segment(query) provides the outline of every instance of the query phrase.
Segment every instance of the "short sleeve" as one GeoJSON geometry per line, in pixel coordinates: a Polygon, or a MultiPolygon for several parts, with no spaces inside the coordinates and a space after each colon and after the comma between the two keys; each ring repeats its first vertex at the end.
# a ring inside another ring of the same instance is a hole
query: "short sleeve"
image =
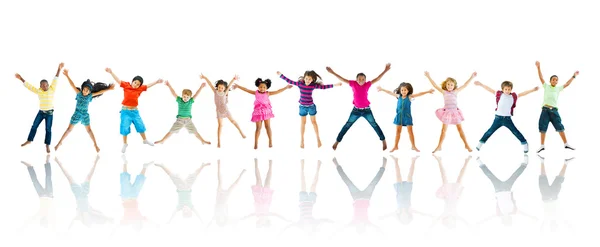
{"type": "Polygon", "coordinates": [[[557,86],[557,88],[559,92],[563,90],[564,89],[564,85],[559,85],[561,86],[557,86]]]}
{"type": "Polygon", "coordinates": [[[141,85],[139,88],[140,91],[147,91],[148,88],[147,85],[141,85]]]}
{"type": "Polygon", "coordinates": [[[176,102],[181,103],[183,103],[183,101],[181,97],[179,96],[177,96],[176,101],[176,102]]]}
{"type": "Polygon", "coordinates": [[[122,88],[126,88],[130,87],[130,83],[129,82],[121,81],[120,83],[120,87],[122,88]]]}
{"type": "Polygon", "coordinates": [[[192,97],[191,96],[188,102],[193,103],[195,102],[194,98],[192,97]]]}

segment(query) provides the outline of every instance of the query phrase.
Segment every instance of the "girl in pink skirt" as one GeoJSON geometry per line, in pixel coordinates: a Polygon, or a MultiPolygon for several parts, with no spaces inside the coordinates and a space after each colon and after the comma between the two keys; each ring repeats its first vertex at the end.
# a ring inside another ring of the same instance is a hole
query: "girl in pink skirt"
{"type": "Polygon", "coordinates": [[[271,80],[267,79],[263,81],[260,77],[255,82],[255,84],[258,89],[255,91],[250,90],[237,84],[236,83],[235,87],[239,88],[243,91],[255,95],[254,108],[251,121],[256,123],[255,139],[254,144],[254,149],[257,149],[258,145],[258,141],[261,129],[264,121],[265,127],[269,141],[269,148],[273,147],[272,146],[272,135],[270,125],[270,119],[274,117],[271,104],[268,96],[276,95],[292,87],[292,85],[288,85],[285,87],[275,91],[271,92],[267,91],[271,85],[271,80]]]}
{"type": "Polygon", "coordinates": [[[467,142],[461,124],[464,119],[463,115],[457,104],[457,94],[467,86],[478,73],[474,72],[465,84],[457,88],[457,81],[453,78],[449,77],[441,83],[441,87],[437,85],[430,76],[429,72],[425,71],[425,75],[436,90],[442,93],[444,97],[444,108],[437,109],[435,113],[437,117],[443,124],[437,148],[433,152],[441,151],[442,144],[445,138],[446,130],[448,125],[456,125],[461,138],[463,141],[466,149],[470,152],[472,151],[467,142]]]}

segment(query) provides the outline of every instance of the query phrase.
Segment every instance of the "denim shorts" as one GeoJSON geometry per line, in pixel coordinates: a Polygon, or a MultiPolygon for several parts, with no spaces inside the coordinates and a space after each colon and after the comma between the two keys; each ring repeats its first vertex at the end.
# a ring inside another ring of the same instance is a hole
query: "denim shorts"
{"type": "Polygon", "coordinates": [[[540,115],[539,122],[539,132],[544,133],[546,133],[547,130],[550,122],[553,126],[557,132],[563,132],[565,129],[562,123],[562,121],[557,108],[542,107],[542,111],[540,115]]]}
{"type": "Polygon", "coordinates": [[[314,104],[307,106],[303,105],[299,105],[299,115],[301,116],[305,116],[309,115],[311,116],[315,116],[317,113],[316,105],[314,104]]]}

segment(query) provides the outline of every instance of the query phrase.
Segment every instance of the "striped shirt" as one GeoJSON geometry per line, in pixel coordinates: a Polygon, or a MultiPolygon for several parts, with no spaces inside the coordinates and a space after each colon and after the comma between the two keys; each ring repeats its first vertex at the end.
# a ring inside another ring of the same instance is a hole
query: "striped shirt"
{"type": "Polygon", "coordinates": [[[52,110],[54,107],[53,103],[54,99],[54,95],[56,88],[58,77],[54,77],[51,84],[48,89],[47,91],[43,91],[41,88],[37,88],[28,82],[27,81],[22,84],[29,90],[34,93],[38,95],[40,103],[40,110],[45,111],[52,110]]]}
{"type": "Polygon", "coordinates": [[[444,109],[457,109],[457,96],[456,91],[444,91],[444,109]]]}
{"type": "Polygon", "coordinates": [[[300,91],[300,98],[299,102],[300,104],[305,106],[309,106],[314,104],[312,96],[314,89],[326,89],[333,88],[334,84],[320,84],[314,83],[314,82],[308,85],[305,84],[304,81],[293,81],[281,74],[280,78],[284,80],[289,84],[294,85],[299,87],[300,91]]]}

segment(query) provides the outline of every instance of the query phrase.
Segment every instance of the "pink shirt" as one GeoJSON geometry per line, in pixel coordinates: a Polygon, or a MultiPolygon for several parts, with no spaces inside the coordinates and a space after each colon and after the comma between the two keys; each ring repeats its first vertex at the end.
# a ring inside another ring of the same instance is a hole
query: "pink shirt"
{"type": "Polygon", "coordinates": [[[354,220],[359,221],[367,221],[368,219],[368,209],[370,205],[370,200],[368,199],[359,199],[355,200],[353,205],[354,207],[354,220]]]}
{"type": "Polygon", "coordinates": [[[353,80],[349,80],[349,84],[353,91],[353,103],[356,108],[365,108],[370,106],[370,103],[368,99],[368,91],[371,85],[372,85],[371,81],[366,81],[363,85],[359,85],[357,81],[353,80]]]}

